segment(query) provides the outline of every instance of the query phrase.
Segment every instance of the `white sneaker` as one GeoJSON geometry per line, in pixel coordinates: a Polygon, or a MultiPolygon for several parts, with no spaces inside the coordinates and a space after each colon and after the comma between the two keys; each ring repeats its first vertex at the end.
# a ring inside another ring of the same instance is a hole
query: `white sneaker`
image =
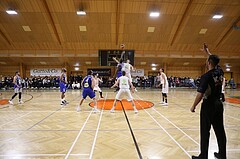
{"type": "Polygon", "coordinates": [[[94,108],[93,113],[97,113],[101,111],[96,108],[94,108]]]}
{"type": "Polygon", "coordinates": [[[159,104],[164,104],[166,102],[161,101],[163,102],[159,102],[159,104]]]}
{"type": "Polygon", "coordinates": [[[24,102],[22,100],[17,103],[19,104],[23,104],[24,102]]]}
{"type": "Polygon", "coordinates": [[[164,104],[161,105],[163,106],[168,106],[168,103],[164,103],[164,104]]]}
{"type": "Polygon", "coordinates": [[[81,110],[80,106],[77,106],[77,110],[76,108],[77,112],[78,112],[82,111],[81,110]]]}
{"type": "Polygon", "coordinates": [[[116,111],[112,108],[110,111],[110,113],[114,113],[116,111]]]}
{"type": "Polygon", "coordinates": [[[63,107],[67,104],[62,101],[62,102],[59,104],[63,107]]]}
{"type": "Polygon", "coordinates": [[[69,104],[69,102],[65,100],[63,101],[65,104],[69,104]]]}
{"type": "Polygon", "coordinates": [[[138,110],[136,109],[134,109],[134,113],[137,114],[138,112],[138,110]]]}
{"type": "Polygon", "coordinates": [[[9,99],[9,104],[13,105],[14,103],[10,100],[9,99]]]}
{"type": "Polygon", "coordinates": [[[138,92],[136,88],[135,87],[135,92],[138,92]]]}

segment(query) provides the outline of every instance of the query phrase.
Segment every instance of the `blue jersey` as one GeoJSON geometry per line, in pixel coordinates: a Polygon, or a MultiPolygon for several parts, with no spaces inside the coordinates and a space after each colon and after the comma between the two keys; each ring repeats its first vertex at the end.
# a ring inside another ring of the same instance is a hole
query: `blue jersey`
{"type": "Polygon", "coordinates": [[[92,89],[92,77],[93,76],[89,75],[85,77],[83,81],[83,88],[86,89],[92,89]]]}
{"type": "Polygon", "coordinates": [[[60,84],[62,84],[60,83],[65,84],[66,78],[66,74],[63,73],[60,77],[60,79],[59,77],[60,84]],[[61,81],[61,77],[62,75],[62,79],[61,81]]]}
{"type": "Polygon", "coordinates": [[[16,84],[14,84],[14,88],[18,88],[21,87],[21,83],[22,81],[20,76],[16,76],[16,84]]]}
{"type": "Polygon", "coordinates": [[[123,63],[121,63],[117,65],[117,70],[118,68],[117,73],[117,78],[121,77],[122,75],[122,73],[123,63]]]}

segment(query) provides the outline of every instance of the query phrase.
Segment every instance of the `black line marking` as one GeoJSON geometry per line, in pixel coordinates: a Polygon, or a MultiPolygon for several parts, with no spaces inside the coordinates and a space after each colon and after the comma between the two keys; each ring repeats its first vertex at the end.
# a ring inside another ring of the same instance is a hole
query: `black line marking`
{"type": "Polygon", "coordinates": [[[121,101],[120,101],[124,114],[129,127],[133,140],[138,153],[140,159],[144,159],[143,158],[140,151],[138,144],[136,140],[132,129],[128,118],[126,114],[125,110],[121,101]]]}
{"type": "Polygon", "coordinates": [[[49,117],[58,111],[62,109],[60,108],[58,109],[47,116],[38,122],[34,124],[34,125],[27,129],[28,130],[32,129],[34,127],[49,117]]]}

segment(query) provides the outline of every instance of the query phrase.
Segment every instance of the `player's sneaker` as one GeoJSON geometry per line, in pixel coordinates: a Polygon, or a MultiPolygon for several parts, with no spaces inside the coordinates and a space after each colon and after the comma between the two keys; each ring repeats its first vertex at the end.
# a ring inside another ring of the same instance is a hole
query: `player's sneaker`
{"type": "Polygon", "coordinates": [[[134,91],[137,92],[139,91],[135,88],[134,91]]]}
{"type": "Polygon", "coordinates": [[[93,113],[97,113],[101,111],[96,108],[94,108],[93,113]]]}
{"type": "Polygon", "coordinates": [[[63,101],[61,101],[60,105],[63,107],[67,104],[63,101]]]}
{"type": "Polygon", "coordinates": [[[19,104],[23,104],[24,103],[21,99],[18,103],[19,104]]]}
{"type": "Polygon", "coordinates": [[[13,105],[14,103],[10,100],[9,99],[9,104],[13,105]]]}
{"type": "Polygon", "coordinates": [[[134,113],[137,114],[138,112],[138,111],[135,107],[134,109],[134,113]]]}
{"type": "Polygon", "coordinates": [[[163,106],[168,106],[168,103],[162,103],[164,104],[160,104],[163,106]]]}
{"type": "Polygon", "coordinates": [[[163,102],[159,102],[159,104],[164,104],[166,102],[161,101],[163,102]]]}
{"type": "Polygon", "coordinates": [[[110,113],[114,113],[116,111],[112,108],[110,111],[110,113]]]}
{"type": "Polygon", "coordinates": [[[78,107],[76,108],[77,112],[80,112],[81,110],[80,106],[76,106],[78,107]]]}
{"type": "Polygon", "coordinates": [[[65,100],[63,101],[65,104],[69,104],[69,102],[65,100]]]}

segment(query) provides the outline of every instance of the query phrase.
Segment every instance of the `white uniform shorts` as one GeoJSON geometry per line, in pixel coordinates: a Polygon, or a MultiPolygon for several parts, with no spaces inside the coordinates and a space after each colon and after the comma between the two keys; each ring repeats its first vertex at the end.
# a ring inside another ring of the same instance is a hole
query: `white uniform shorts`
{"type": "Polygon", "coordinates": [[[14,91],[16,93],[22,93],[22,88],[15,88],[14,91]]]}
{"type": "Polygon", "coordinates": [[[94,91],[102,92],[99,86],[95,86],[94,89],[94,91]]]}
{"type": "Polygon", "coordinates": [[[168,93],[168,89],[169,89],[168,83],[167,82],[164,89],[162,84],[162,93],[168,93]]]}
{"type": "Polygon", "coordinates": [[[120,89],[117,94],[115,98],[117,100],[121,100],[124,95],[126,95],[126,99],[130,100],[134,99],[133,98],[129,89],[120,89]]]}

